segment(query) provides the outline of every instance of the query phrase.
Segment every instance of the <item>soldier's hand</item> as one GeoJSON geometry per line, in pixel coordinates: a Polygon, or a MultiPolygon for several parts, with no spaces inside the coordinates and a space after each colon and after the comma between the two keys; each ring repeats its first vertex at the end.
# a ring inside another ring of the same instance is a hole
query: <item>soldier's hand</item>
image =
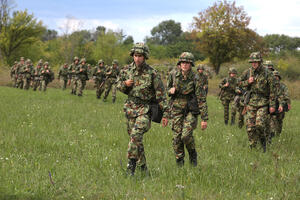
{"type": "Polygon", "coordinates": [[[224,87],[228,87],[229,85],[228,81],[225,85],[224,83],[224,87]]]}
{"type": "Polygon", "coordinates": [[[274,107],[270,107],[269,110],[270,113],[274,113],[275,112],[275,108],[274,107]]]}
{"type": "Polygon", "coordinates": [[[174,87],[172,87],[169,91],[170,94],[175,94],[176,88],[174,87]]]}
{"type": "Polygon", "coordinates": [[[288,104],[288,110],[291,110],[291,104],[288,104]]]}
{"type": "Polygon", "coordinates": [[[166,118],[162,118],[162,126],[165,127],[168,125],[168,119],[166,118]]]}
{"type": "Polygon", "coordinates": [[[81,68],[80,71],[81,72],[84,70],[81,68]]]}
{"type": "Polygon", "coordinates": [[[278,110],[280,114],[283,110],[283,107],[281,106],[279,106],[278,110]]]}
{"type": "Polygon", "coordinates": [[[131,87],[133,84],[134,83],[133,80],[129,80],[131,79],[124,81],[124,82],[127,87],[131,87]]]}
{"type": "Polygon", "coordinates": [[[254,77],[250,77],[248,80],[249,85],[250,84],[254,82],[254,77]]]}
{"type": "Polygon", "coordinates": [[[207,122],[206,121],[202,121],[201,124],[201,129],[204,130],[207,128],[207,122]]]}

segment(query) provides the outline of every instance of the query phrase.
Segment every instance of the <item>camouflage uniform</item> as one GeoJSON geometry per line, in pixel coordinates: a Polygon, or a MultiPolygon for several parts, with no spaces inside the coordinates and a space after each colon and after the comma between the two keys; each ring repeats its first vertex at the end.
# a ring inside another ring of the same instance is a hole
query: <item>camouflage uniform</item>
{"type": "MultiPolygon", "coordinates": [[[[208,116],[206,100],[206,93],[202,85],[197,77],[192,70],[189,71],[186,77],[184,77],[181,70],[177,70],[169,75],[167,84],[167,88],[168,92],[171,88],[175,87],[175,94],[168,94],[171,96],[170,109],[170,120],[172,117],[173,143],[173,147],[176,159],[176,163],[179,165],[183,165],[185,156],[184,145],[188,151],[191,164],[197,166],[197,154],[193,135],[193,131],[197,126],[198,117],[194,114],[187,108],[188,100],[194,95],[196,96],[198,104],[196,106],[199,110],[201,114],[201,118],[204,122],[208,120],[208,116]]],[[[183,52],[180,57],[178,64],[182,62],[190,62],[193,67],[193,62],[194,58],[192,54],[188,52],[183,52]]]]}
{"type": "Polygon", "coordinates": [[[41,59],[38,63],[38,64],[34,70],[33,71],[33,89],[35,92],[38,87],[39,87],[40,92],[42,87],[41,85],[41,81],[42,77],[41,78],[42,65],[42,61],[41,59]]]}
{"type": "Polygon", "coordinates": [[[42,90],[45,92],[47,88],[47,85],[52,81],[54,77],[53,78],[53,73],[49,66],[49,63],[47,62],[45,62],[43,67],[41,71],[41,82],[42,90]]]}
{"type": "Polygon", "coordinates": [[[74,58],[73,62],[74,61],[69,67],[69,84],[71,84],[71,94],[77,95],[76,94],[77,87],[76,74],[76,69],[79,64],[79,59],[78,57],[74,57],[74,58]]]}
{"type": "Polygon", "coordinates": [[[98,62],[98,66],[95,67],[93,73],[93,78],[95,82],[96,92],[96,96],[99,100],[100,99],[102,94],[104,90],[105,76],[106,69],[105,69],[103,60],[99,60],[98,62]]]}
{"type": "MultiPolygon", "coordinates": [[[[220,95],[219,94],[223,107],[224,105],[224,121],[227,126],[229,119],[229,105],[231,101],[232,103],[236,94],[235,92],[238,85],[238,79],[235,77],[230,77],[230,74],[237,74],[237,73],[236,69],[232,68],[230,68],[229,73],[229,77],[224,78],[220,84],[219,85],[220,90],[221,88],[220,95]],[[225,86],[228,82],[229,84],[227,87],[225,86]]],[[[236,109],[235,111],[235,109],[231,109],[231,124],[232,126],[235,122],[236,109]]]]}
{"type": "Polygon", "coordinates": [[[23,89],[24,82],[23,81],[23,70],[25,66],[24,59],[24,57],[21,57],[19,64],[18,62],[17,71],[17,88],[23,89]]]}
{"type": "Polygon", "coordinates": [[[106,101],[107,96],[108,96],[111,89],[112,87],[112,99],[113,103],[115,102],[116,98],[116,81],[118,76],[120,72],[118,65],[118,61],[116,60],[115,59],[112,63],[112,66],[108,68],[106,74],[105,89],[105,94],[103,100],[104,101],[106,101]]]}
{"type": "Polygon", "coordinates": [[[261,65],[262,59],[260,52],[255,52],[251,53],[249,61],[251,63],[257,63],[259,66],[255,69],[252,67],[244,72],[241,77],[240,86],[247,89],[247,91],[250,95],[249,101],[247,105],[246,124],[247,131],[250,144],[250,148],[257,146],[256,145],[259,140],[263,148],[264,152],[266,151],[266,129],[268,126],[269,111],[269,107],[275,108],[275,99],[274,76],[261,65]],[[254,81],[251,83],[249,83],[250,77],[253,77],[254,81]]]}
{"type": "Polygon", "coordinates": [[[62,66],[61,67],[58,74],[58,81],[59,79],[60,81],[61,77],[63,82],[62,89],[65,90],[67,86],[69,71],[69,68],[67,63],[66,63],[62,66]]]}
{"type": "Polygon", "coordinates": [[[11,68],[10,72],[10,76],[12,80],[13,84],[13,87],[17,87],[17,71],[18,63],[19,62],[15,61],[13,66],[11,68]]]}
{"type": "Polygon", "coordinates": [[[86,84],[86,80],[88,80],[88,72],[87,65],[84,63],[86,62],[85,58],[82,58],[80,62],[80,65],[77,66],[75,71],[76,75],[77,90],[78,90],[77,92],[78,96],[82,96],[82,94],[86,84]]]}
{"type": "Polygon", "coordinates": [[[29,89],[32,77],[32,73],[33,69],[32,64],[30,59],[27,59],[25,63],[25,66],[23,66],[23,77],[24,89],[27,90],[29,89]]]}
{"type": "MultiPolygon", "coordinates": [[[[166,97],[164,87],[160,77],[156,70],[151,67],[144,62],[141,66],[136,66],[135,61],[128,66],[122,69],[117,83],[117,87],[121,92],[126,94],[129,98],[125,101],[124,110],[127,121],[127,131],[130,137],[127,156],[128,158],[128,163],[127,168],[133,176],[136,165],[140,166],[142,170],[146,170],[146,159],[144,151],[143,136],[150,128],[151,124],[150,107],[150,102],[155,99],[159,102],[159,104],[163,111],[167,109],[166,97]],[[133,80],[134,84],[128,88],[125,84],[125,80],[133,80]]],[[[137,43],[131,50],[130,55],[133,56],[136,54],[142,54],[146,60],[148,57],[148,47],[142,43],[137,43]]],[[[168,113],[164,112],[164,117],[168,113]]]]}
{"type": "Polygon", "coordinates": [[[208,89],[208,76],[203,72],[205,71],[204,64],[203,66],[202,64],[197,67],[197,72],[198,72],[196,76],[197,76],[197,78],[199,81],[200,87],[202,87],[206,94],[207,97],[208,89]]]}
{"type": "Polygon", "coordinates": [[[241,128],[243,127],[244,123],[244,117],[243,113],[244,105],[243,100],[244,100],[243,96],[244,94],[244,90],[242,89],[243,88],[237,87],[235,91],[235,95],[236,94],[232,103],[232,113],[238,113],[239,117],[238,118],[238,127],[241,128]]]}

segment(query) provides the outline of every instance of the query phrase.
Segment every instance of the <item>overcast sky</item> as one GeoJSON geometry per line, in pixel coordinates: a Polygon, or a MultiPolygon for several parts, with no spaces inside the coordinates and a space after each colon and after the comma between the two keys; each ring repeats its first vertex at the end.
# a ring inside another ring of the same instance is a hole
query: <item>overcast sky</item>
{"type": "MultiPolygon", "coordinates": [[[[93,30],[100,25],[113,30],[118,30],[122,29],[126,35],[133,35],[135,42],[142,41],[146,36],[150,36],[150,30],[164,20],[172,19],[180,23],[184,31],[189,30],[190,25],[193,21],[193,17],[198,15],[198,13],[213,5],[215,1],[201,0],[113,0],[19,0],[15,0],[15,10],[22,10],[26,9],[38,19],[42,21],[49,29],[54,29],[61,33],[66,31],[65,25],[68,18],[71,25],[70,30],[78,30],[82,29],[93,30]]],[[[294,37],[300,37],[300,0],[286,0],[282,1],[268,0],[236,0],[237,6],[243,6],[245,11],[251,18],[250,27],[263,36],[266,34],[285,34],[294,37]]]]}

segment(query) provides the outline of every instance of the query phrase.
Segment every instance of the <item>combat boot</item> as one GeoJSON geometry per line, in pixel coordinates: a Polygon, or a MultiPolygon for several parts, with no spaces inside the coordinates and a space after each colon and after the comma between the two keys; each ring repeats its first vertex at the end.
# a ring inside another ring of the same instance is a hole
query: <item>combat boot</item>
{"type": "Polygon", "coordinates": [[[97,99],[100,99],[100,97],[101,96],[97,95],[97,99]]]}
{"type": "Polygon", "coordinates": [[[235,123],[235,117],[232,117],[231,120],[231,125],[234,125],[235,123]]]}
{"type": "Polygon", "coordinates": [[[113,98],[112,101],[114,104],[116,100],[116,98],[113,98]]]}
{"type": "Polygon", "coordinates": [[[238,125],[239,128],[241,129],[242,128],[244,124],[243,121],[240,121],[238,125]]]}
{"type": "Polygon", "coordinates": [[[106,102],[107,101],[106,98],[102,98],[104,99],[101,101],[106,102]]]}
{"type": "Polygon", "coordinates": [[[195,168],[197,165],[197,153],[195,149],[194,149],[189,152],[189,156],[190,164],[194,166],[195,168]]]}
{"type": "Polygon", "coordinates": [[[132,175],[130,176],[134,176],[135,171],[136,167],[136,164],[137,160],[135,159],[129,159],[127,167],[127,174],[132,175]]]}
{"type": "Polygon", "coordinates": [[[225,125],[228,125],[228,120],[224,120],[225,125]]]}
{"type": "Polygon", "coordinates": [[[261,145],[263,149],[264,154],[266,151],[266,138],[265,137],[261,137],[260,140],[261,145]]]}
{"type": "Polygon", "coordinates": [[[180,159],[176,159],[176,163],[178,167],[183,167],[184,165],[184,158],[178,158],[180,159]]]}

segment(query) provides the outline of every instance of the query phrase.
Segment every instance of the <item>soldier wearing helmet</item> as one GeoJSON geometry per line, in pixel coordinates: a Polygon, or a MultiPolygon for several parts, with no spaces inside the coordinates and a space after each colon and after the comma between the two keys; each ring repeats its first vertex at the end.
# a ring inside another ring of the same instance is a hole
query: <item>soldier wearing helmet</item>
{"type": "Polygon", "coordinates": [[[12,82],[13,86],[13,87],[17,87],[17,73],[18,63],[19,62],[15,61],[13,66],[11,67],[10,72],[10,76],[13,83],[12,82]]]}
{"type": "Polygon", "coordinates": [[[76,73],[76,69],[79,64],[81,63],[79,63],[79,59],[76,55],[73,60],[73,62],[69,67],[68,81],[68,85],[71,85],[71,94],[76,95],[77,86],[76,73]]]}
{"type": "Polygon", "coordinates": [[[86,82],[88,79],[89,81],[88,74],[88,69],[86,64],[86,60],[87,59],[83,58],[80,60],[80,64],[76,66],[75,71],[76,75],[76,79],[77,91],[76,91],[78,96],[82,96],[84,88],[85,88],[86,82]]]}
{"type": "Polygon", "coordinates": [[[162,110],[163,114],[163,126],[167,125],[167,113],[166,111],[168,106],[166,100],[165,90],[161,79],[157,71],[146,63],[146,60],[149,56],[149,48],[143,43],[136,43],[131,50],[129,55],[133,57],[134,62],[122,69],[122,72],[118,78],[117,87],[120,91],[128,96],[128,98],[125,103],[124,108],[125,115],[127,119],[127,130],[130,137],[127,154],[128,160],[127,171],[133,176],[137,165],[142,171],[147,171],[146,159],[144,151],[143,138],[144,134],[150,129],[151,124],[151,120],[160,121],[160,119],[156,120],[154,111],[162,110]]]}
{"type": "Polygon", "coordinates": [[[43,65],[43,60],[41,59],[39,60],[37,65],[33,71],[33,90],[36,91],[37,89],[38,87],[41,92],[42,87],[41,82],[41,73],[43,65]]]}
{"type": "Polygon", "coordinates": [[[43,91],[45,92],[49,83],[54,79],[54,74],[52,70],[50,69],[49,64],[47,61],[44,64],[44,65],[41,71],[41,86],[43,91]]]}
{"type": "Polygon", "coordinates": [[[184,147],[186,147],[188,151],[190,163],[194,166],[198,165],[197,164],[197,153],[193,133],[197,126],[198,116],[200,114],[202,120],[201,125],[202,130],[206,129],[207,125],[208,116],[206,98],[205,90],[201,85],[196,74],[192,71],[191,67],[194,66],[194,57],[192,53],[188,52],[183,52],[180,56],[177,64],[181,68],[174,73],[171,73],[168,78],[167,85],[167,90],[170,97],[171,95],[170,106],[170,116],[172,116],[173,145],[175,155],[175,159],[178,166],[184,165],[184,161],[185,153],[184,147]]]}
{"type": "MultiPolygon", "coordinates": [[[[220,90],[219,97],[223,106],[224,106],[224,121],[225,125],[227,125],[229,120],[229,105],[230,103],[233,104],[234,101],[233,101],[236,95],[236,87],[238,86],[237,71],[234,67],[231,67],[229,70],[228,75],[229,73],[228,77],[224,78],[220,84],[219,85],[220,90]]],[[[235,119],[236,111],[235,109],[231,109],[231,125],[234,125],[235,123],[235,119]]],[[[232,107],[234,105],[230,106],[232,107]]]]}
{"type": "Polygon", "coordinates": [[[274,82],[274,77],[269,70],[266,69],[262,64],[263,60],[260,52],[254,52],[250,54],[249,61],[251,65],[249,69],[244,72],[240,78],[240,87],[245,88],[246,90],[245,101],[247,113],[246,111],[246,125],[250,146],[252,148],[256,147],[257,142],[260,142],[264,152],[266,151],[267,134],[267,130],[269,123],[269,113],[275,112],[275,96],[276,94],[274,82]]]}
{"type": "Polygon", "coordinates": [[[272,62],[273,61],[267,60],[262,64],[271,71],[272,71],[276,70],[274,68],[274,66],[272,62]]]}
{"type": "Polygon", "coordinates": [[[62,90],[65,90],[67,86],[68,79],[69,73],[69,67],[67,63],[64,63],[64,65],[60,67],[58,74],[58,80],[61,80],[62,84],[62,90]]]}
{"type": "Polygon", "coordinates": [[[197,70],[198,73],[197,74],[200,86],[200,88],[201,86],[204,90],[207,97],[208,89],[208,77],[206,73],[205,72],[205,68],[203,64],[199,64],[201,65],[198,65],[197,70]]]}
{"type": "Polygon", "coordinates": [[[22,89],[23,89],[23,85],[24,85],[23,79],[24,75],[23,74],[23,70],[25,67],[25,60],[23,56],[22,58],[21,56],[20,61],[17,66],[16,72],[17,76],[17,80],[16,87],[22,89]]]}
{"type": "Polygon", "coordinates": [[[29,89],[32,77],[33,67],[30,59],[27,59],[24,66],[23,67],[23,77],[24,89],[27,90],[29,89]]]}
{"type": "Polygon", "coordinates": [[[115,103],[116,97],[116,82],[117,78],[119,75],[120,71],[118,65],[118,60],[114,59],[112,63],[112,66],[107,68],[106,74],[105,89],[105,94],[103,100],[105,102],[110,91],[112,88],[112,102],[115,103]]]}
{"type": "Polygon", "coordinates": [[[98,62],[98,65],[94,68],[93,73],[93,79],[95,83],[96,91],[96,95],[97,99],[100,99],[102,94],[104,91],[105,76],[106,70],[104,64],[104,62],[101,58],[98,62]]]}

